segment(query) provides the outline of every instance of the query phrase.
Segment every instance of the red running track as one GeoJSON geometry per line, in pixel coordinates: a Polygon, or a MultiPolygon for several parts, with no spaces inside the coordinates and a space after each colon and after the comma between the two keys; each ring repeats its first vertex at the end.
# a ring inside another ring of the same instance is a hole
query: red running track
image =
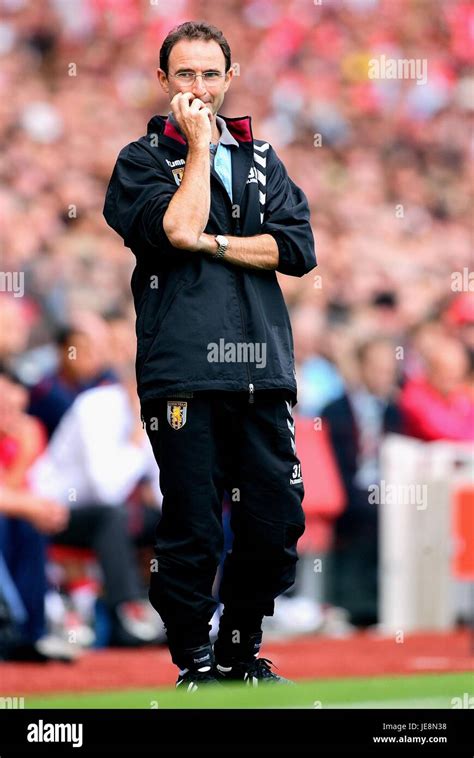
{"type": "MultiPolygon", "coordinates": [[[[295,680],[403,674],[474,671],[474,651],[472,636],[467,629],[449,633],[433,633],[406,635],[403,642],[397,642],[395,638],[379,637],[370,632],[359,633],[348,639],[339,640],[315,636],[296,639],[291,641],[263,643],[262,654],[272,660],[283,675],[295,680]]],[[[139,649],[109,649],[86,652],[75,664],[26,664],[8,663],[0,664],[0,696],[40,693],[91,691],[167,686],[175,684],[176,670],[165,647],[139,649]]]]}

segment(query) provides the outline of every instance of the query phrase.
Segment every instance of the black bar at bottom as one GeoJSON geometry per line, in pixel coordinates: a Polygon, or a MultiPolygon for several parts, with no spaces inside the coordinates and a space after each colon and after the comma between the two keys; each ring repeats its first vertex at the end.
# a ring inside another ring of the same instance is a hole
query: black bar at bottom
{"type": "Polygon", "coordinates": [[[0,757],[46,755],[51,756],[111,754],[133,756],[187,754],[205,750],[208,755],[241,754],[245,753],[324,756],[333,754],[396,755],[402,749],[407,756],[473,756],[472,717],[470,710],[320,710],[283,709],[241,710],[158,710],[85,710],[19,709],[15,710],[0,710],[0,757]]]}

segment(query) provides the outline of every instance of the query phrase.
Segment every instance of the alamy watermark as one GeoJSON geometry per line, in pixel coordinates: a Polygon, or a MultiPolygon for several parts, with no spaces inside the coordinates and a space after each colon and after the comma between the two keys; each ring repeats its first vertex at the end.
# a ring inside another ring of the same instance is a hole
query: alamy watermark
{"type": "Polygon", "coordinates": [[[416,85],[423,85],[427,83],[428,79],[428,63],[427,59],[412,59],[390,58],[382,54],[379,58],[371,58],[368,63],[368,75],[370,79],[398,79],[396,80],[411,79],[416,80],[416,85]]]}
{"type": "Polygon", "coordinates": [[[464,267],[462,271],[455,271],[451,273],[451,290],[454,292],[474,292],[474,272],[469,271],[468,267],[464,267]]]}
{"type": "Polygon", "coordinates": [[[217,342],[208,343],[207,348],[208,353],[207,360],[211,363],[254,363],[257,368],[265,368],[266,364],[266,343],[252,342],[227,342],[222,338],[217,342]]]}
{"type": "Polygon", "coordinates": [[[14,271],[4,272],[0,270],[0,292],[8,292],[13,293],[14,297],[23,297],[24,293],[24,272],[14,271]]]}
{"type": "Polygon", "coordinates": [[[462,697],[453,697],[451,700],[451,707],[454,709],[474,709],[474,696],[470,695],[470,693],[464,692],[462,697]]]}
{"type": "Polygon", "coordinates": [[[48,723],[41,720],[28,724],[27,731],[27,741],[36,743],[43,742],[52,742],[71,743],[73,748],[83,747],[83,724],[79,723],[48,723]]]}
{"type": "Polygon", "coordinates": [[[14,697],[9,696],[7,697],[0,697],[0,709],[25,709],[25,701],[24,697],[18,697],[14,696],[14,697]]]}
{"type": "Polygon", "coordinates": [[[368,499],[369,504],[386,505],[415,505],[417,510],[426,510],[427,506],[427,492],[428,488],[426,484],[393,484],[381,479],[380,484],[373,484],[368,487],[369,494],[368,499]]]}

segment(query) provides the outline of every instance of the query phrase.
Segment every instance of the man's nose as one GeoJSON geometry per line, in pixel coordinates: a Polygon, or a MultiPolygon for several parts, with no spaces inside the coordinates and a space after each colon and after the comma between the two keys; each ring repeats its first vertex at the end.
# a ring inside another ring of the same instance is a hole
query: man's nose
{"type": "Polygon", "coordinates": [[[204,84],[203,76],[201,75],[196,75],[195,81],[194,81],[192,90],[193,92],[196,96],[200,96],[202,94],[207,92],[207,90],[204,84]]]}

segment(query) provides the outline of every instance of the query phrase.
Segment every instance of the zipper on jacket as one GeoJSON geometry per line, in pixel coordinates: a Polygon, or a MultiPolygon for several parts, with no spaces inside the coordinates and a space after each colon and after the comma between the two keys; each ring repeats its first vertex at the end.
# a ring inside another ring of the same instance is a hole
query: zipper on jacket
{"type": "MultiPolygon", "coordinates": [[[[239,278],[239,274],[235,271],[235,275],[237,279],[237,293],[239,304],[239,308],[241,316],[242,330],[245,342],[247,341],[247,337],[244,318],[242,308],[240,295],[241,279],[239,278]]],[[[255,398],[254,391],[255,391],[248,363],[247,364],[248,385],[249,391],[249,403],[253,405],[255,398]]]]}
{"type": "MultiPolygon", "coordinates": [[[[238,273],[235,271],[235,275],[238,280],[237,283],[237,295],[239,303],[239,308],[241,317],[242,329],[245,341],[247,341],[247,337],[243,312],[241,303],[240,290],[242,283],[238,273]]],[[[248,364],[247,365],[248,384],[249,398],[248,403],[253,404],[255,400],[255,390],[248,364]]],[[[224,193],[224,195],[228,205],[233,209],[233,202],[230,198],[224,185],[217,173],[213,174],[211,170],[211,176],[217,181],[224,193]]],[[[236,227],[240,226],[239,221],[232,217],[232,222],[231,222],[233,234],[236,234],[236,227]]]]}
{"type": "Polygon", "coordinates": [[[254,403],[254,387],[253,383],[249,383],[249,403],[252,404],[254,403]]]}

